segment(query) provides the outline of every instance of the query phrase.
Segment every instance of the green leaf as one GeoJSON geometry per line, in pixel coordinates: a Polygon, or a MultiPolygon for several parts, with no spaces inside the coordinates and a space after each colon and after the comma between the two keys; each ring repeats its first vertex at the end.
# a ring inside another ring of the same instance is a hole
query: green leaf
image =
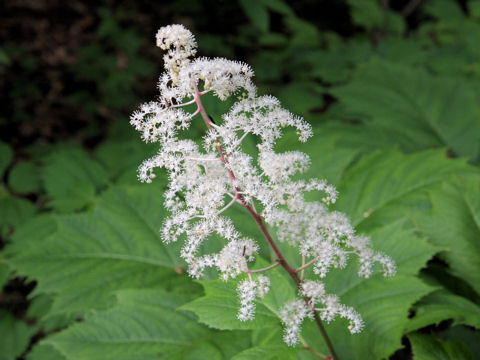
{"type": "Polygon", "coordinates": [[[404,150],[413,151],[435,147],[448,146],[456,155],[468,157],[473,160],[478,160],[480,153],[480,107],[473,91],[461,80],[446,78],[434,78],[422,69],[416,69],[374,59],[359,70],[353,81],[347,85],[333,89],[334,93],[349,110],[358,114],[357,118],[363,121],[368,128],[380,128],[388,134],[392,143],[398,143],[404,150]]]}
{"type": "Polygon", "coordinates": [[[320,109],[323,105],[323,99],[322,88],[313,82],[295,82],[282,88],[278,94],[278,97],[281,101],[283,106],[296,114],[303,116],[307,116],[311,110],[320,109]]]}
{"type": "MultiPolygon", "coordinates": [[[[357,273],[358,265],[353,261],[344,269],[331,272],[326,278],[327,291],[338,295],[343,303],[349,306],[353,306],[364,319],[365,327],[361,333],[352,335],[347,331],[346,320],[336,320],[325,327],[341,359],[376,359],[387,358],[396,350],[402,347],[401,340],[405,326],[408,322],[409,309],[412,304],[434,289],[420,280],[416,275],[437,249],[414,235],[412,231],[403,230],[404,224],[400,221],[378,229],[370,234],[374,249],[387,254],[394,259],[398,267],[397,274],[390,278],[384,278],[381,274],[377,274],[368,279],[358,277],[357,273]]],[[[328,352],[323,343],[318,340],[318,331],[311,321],[305,324],[304,335],[308,343],[324,353],[328,352]]]]}
{"type": "Polygon", "coordinates": [[[408,338],[411,344],[415,360],[429,360],[433,359],[438,360],[474,360],[473,356],[467,347],[459,341],[444,341],[437,337],[416,333],[408,335],[408,338]]]}
{"type": "Polygon", "coordinates": [[[77,314],[59,314],[46,317],[51,309],[55,296],[51,294],[45,294],[43,293],[30,299],[30,302],[26,316],[27,319],[35,321],[35,324],[41,328],[43,332],[58,331],[56,330],[65,328],[77,320],[77,314]]]}
{"type": "Polygon", "coordinates": [[[205,296],[197,299],[181,307],[182,310],[188,310],[194,312],[198,317],[200,322],[217,329],[226,330],[240,329],[244,330],[249,329],[256,329],[278,325],[279,322],[276,316],[266,307],[262,303],[257,304],[256,311],[256,315],[254,320],[243,322],[237,319],[239,304],[236,288],[238,281],[233,280],[226,282],[219,280],[211,280],[207,281],[200,281],[205,291],[205,296]]]}
{"type": "Polygon", "coordinates": [[[347,2],[350,7],[351,11],[351,15],[354,23],[365,28],[365,29],[370,30],[374,28],[380,27],[383,22],[383,17],[382,10],[377,0],[347,0],[347,2]]]}
{"type": "Polygon", "coordinates": [[[145,159],[154,155],[158,147],[151,144],[145,144],[141,142],[136,138],[132,138],[132,140],[112,140],[106,141],[99,145],[95,152],[97,158],[108,172],[111,179],[120,184],[138,184],[137,170],[139,166],[145,159]]]}
{"type": "Polygon", "coordinates": [[[450,328],[445,331],[440,335],[447,340],[454,340],[460,339],[470,350],[472,354],[480,354],[480,333],[474,329],[464,326],[458,325],[450,328]]]}
{"type": "MultiPolygon", "coordinates": [[[[240,306],[236,289],[239,279],[231,280],[227,282],[221,280],[205,281],[199,281],[205,289],[205,295],[181,307],[181,309],[192,311],[199,317],[199,321],[211,327],[219,329],[260,329],[275,326],[279,326],[279,312],[281,307],[287,302],[295,299],[296,295],[295,286],[282,274],[282,270],[275,268],[267,273],[271,283],[270,292],[262,299],[257,299],[255,320],[242,322],[237,319],[238,310],[240,306]]],[[[265,267],[268,264],[260,258],[258,258],[255,265],[252,269],[265,267]]]]}
{"type": "Polygon", "coordinates": [[[239,4],[245,14],[254,25],[259,29],[264,32],[268,31],[270,19],[268,11],[266,6],[263,1],[257,0],[239,0],[239,4]]]}
{"type": "Polygon", "coordinates": [[[465,324],[476,328],[480,328],[480,307],[472,302],[464,298],[444,290],[438,290],[421,299],[415,306],[415,316],[409,321],[406,332],[409,332],[433,324],[438,324],[442,321],[449,319],[453,319],[455,324],[465,324]]]}
{"type": "Polygon", "coordinates": [[[42,170],[42,177],[47,193],[52,199],[51,205],[59,212],[69,212],[80,209],[92,202],[95,195],[107,185],[108,181],[108,176],[106,172],[100,164],[89,157],[83,150],[65,149],[50,155],[44,161],[45,164],[42,170]]]}
{"type": "Polygon", "coordinates": [[[5,143],[2,141],[0,141],[0,177],[3,177],[5,170],[8,166],[10,163],[13,157],[13,152],[9,145],[5,143]]]}
{"type": "Polygon", "coordinates": [[[444,183],[439,190],[429,192],[432,205],[431,213],[423,213],[413,219],[415,226],[435,244],[445,250],[441,255],[450,266],[452,274],[465,280],[480,294],[480,184],[479,179],[468,181],[458,180],[455,185],[444,183]]]}
{"type": "Polygon", "coordinates": [[[15,228],[25,222],[34,215],[36,211],[36,207],[29,201],[24,199],[11,196],[8,195],[7,197],[0,198],[0,233],[2,236],[6,236],[10,234],[15,228]]]}
{"type": "Polygon", "coordinates": [[[33,347],[31,351],[28,352],[26,356],[27,360],[66,360],[65,356],[64,356],[57,350],[53,346],[41,343],[43,344],[37,344],[33,347]]]}
{"type": "Polygon", "coordinates": [[[27,324],[14,318],[11,314],[1,309],[0,310],[0,360],[14,360],[25,351],[29,343],[30,337],[35,332],[35,328],[30,328],[27,324]]]}
{"type": "Polygon", "coordinates": [[[299,150],[308,154],[313,159],[309,169],[303,177],[308,178],[316,177],[321,179],[325,179],[332,184],[338,184],[344,172],[358,154],[359,150],[341,147],[336,144],[334,139],[329,138],[329,134],[321,132],[323,130],[315,130],[314,138],[309,141],[305,145],[301,144],[297,145],[299,150]]]}
{"type": "Polygon", "coordinates": [[[456,21],[464,19],[464,15],[460,7],[457,3],[449,1],[439,0],[430,0],[425,4],[424,11],[428,14],[439,20],[444,21],[456,21]]]}
{"type": "Polygon", "coordinates": [[[169,293],[157,288],[140,290],[124,290],[116,293],[117,303],[113,308],[103,312],[97,312],[88,317],[84,322],[76,324],[58,334],[50,336],[41,343],[51,345],[70,360],[88,360],[97,358],[122,360],[145,359],[159,358],[164,359],[197,359],[199,350],[204,351],[205,358],[222,359],[221,352],[209,342],[200,342],[213,337],[214,333],[203,326],[196,323],[195,319],[187,313],[175,310],[179,306],[192,298],[188,295],[176,293],[169,293]]]}
{"type": "Polygon", "coordinates": [[[325,179],[330,183],[337,185],[344,172],[357,156],[360,150],[356,149],[337,145],[337,139],[331,136],[331,132],[325,131],[323,127],[313,128],[314,132],[314,136],[305,143],[299,143],[298,136],[295,132],[291,131],[286,132],[284,136],[278,142],[275,148],[276,152],[296,151],[300,151],[309,155],[312,161],[308,170],[300,176],[306,179],[314,178],[325,179]]]}
{"type": "Polygon", "coordinates": [[[333,43],[327,50],[321,50],[317,48],[305,54],[305,58],[309,63],[312,68],[312,75],[328,83],[343,83],[350,79],[357,64],[366,61],[371,55],[371,48],[369,42],[362,40],[352,40],[348,44],[334,37],[333,43]]]}
{"type": "Polygon", "coordinates": [[[162,198],[154,185],[147,187],[142,186],[119,188],[113,187],[104,193],[97,201],[93,213],[36,218],[18,231],[13,237],[12,244],[7,247],[7,262],[21,274],[39,281],[33,294],[46,293],[57,294],[48,315],[81,312],[94,308],[103,308],[112,302],[111,294],[114,290],[129,288],[146,288],[161,285],[166,288],[182,286],[183,280],[172,276],[175,270],[181,272],[181,262],[177,255],[179,244],[165,245],[161,240],[159,230],[162,223],[162,198]]]}
{"type": "Polygon", "coordinates": [[[336,207],[350,216],[355,226],[362,225],[363,229],[397,220],[400,214],[416,214],[420,211],[429,210],[428,191],[454,176],[472,177],[478,179],[480,172],[475,168],[466,164],[464,160],[449,160],[443,150],[431,150],[409,155],[405,155],[395,151],[377,152],[363,158],[346,172],[338,189],[340,196],[336,207]]]}
{"type": "Polygon", "coordinates": [[[478,0],[471,0],[469,4],[468,3],[469,12],[472,18],[477,19],[479,19],[480,17],[480,1],[478,0]]]}
{"type": "Polygon", "coordinates": [[[284,15],[294,15],[294,13],[290,6],[288,5],[286,1],[282,0],[262,0],[263,2],[268,8],[277,12],[284,15]]]}
{"type": "Polygon", "coordinates": [[[299,353],[304,350],[294,348],[290,348],[285,345],[264,345],[260,346],[256,346],[246,350],[236,355],[232,360],[285,360],[296,359],[299,353]]]}
{"type": "Polygon", "coordinates": [[[41,183],[39,175],[38,169],[33,163],[29,162],[20,162],[13,167],[9,173],[8,182],[9,185],[12,190],[17,193],[30,193],[39,191],[41,187],[41,183]]]}

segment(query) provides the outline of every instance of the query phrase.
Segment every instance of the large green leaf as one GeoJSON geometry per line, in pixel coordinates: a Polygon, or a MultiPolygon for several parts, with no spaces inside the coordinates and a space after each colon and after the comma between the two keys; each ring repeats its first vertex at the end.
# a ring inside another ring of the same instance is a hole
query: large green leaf
{"type": "Polygon", "coordinates": [[[20,162],[13,167],[9,173],[8,182],[9,185],[12,190],[17,193],[29,193],[38,191],[41,187],[38,168],[33,163],[29,162],[20,162]]]}
{"type": "Polygon", "coordinates": [[[260,30],[264,32],[268,31],[270,19],[268,11],[266,6],[263,1],[257,0],[239,0],[239,4],[245,14],[254,25],[260,30]]]}
{"type": "Polygon", "coordinates": [[[347,2],[350,7],[351,11],[351,15],[355,24],[359,25],[369,30],[380,27],[384,21],[384,15],[380,6],[379,2],[375,0],[347,0],[347,2]]]}
{"type": "Polygon", "coordinates": [[[51,205],[58,211],[63,212],[69,212],[80,209],[91,203],[96,194],[108,183],[108,175],[102,166],[97,162],[91,159],[83,150],[73,149],[65,149],[50,155],[44,159],[44,166],[42,170],[42,177],[47,193],[52,199],[51,205]]]}
{"type": "MultiPolygon", "coordinates": [[[[106,141],[99,145],[95,152],[97,158],[102,164],[108,172],[108,174],[116,183],[127,184],[134,184],[138,183],[137,173],[137,169],[143,160],[154,155],[158,151],[156,144],[146,144],[141,142],[132,134],[131,140],[112,140],[106,141]]],[[[161,181],[161,179],[157,179],[156,182],[161,181]]]]}
{"type": "Polygon", "coordinates": [[[445,152],[440,150],[431,150],[409,155],[405,155],[395,151],[377,152],[363,158],[354,166],[346,172],[338,189],[340,196],[336,207],[348,215],[356,226],[361,225],[365,228],[394,221],[401,216],[426,210],[430,207],[427,192],[454,176],[461,176],[479,179],[480,172],[475,168],[466,164],[464,160],[454,160],[447,158],[445,152]]]}
{"type": "Polygon", "coordinates": [[[437,337],[424,334],[414,333],[416,334],[410,334],[408,337],[412,346],[413,354],[415,360],[429,360],[433,359],[438,360],[475,360],[469,349],[464,344],[459,341],[445,341],[437,337]]]}
{"type": "Polygon", "coordinates": [[[421,232],[428,236],[433,243],[446,250],[440,255],[449,263],[452,274],[465,280],[480,294],[480,181],[476,179],[469,181],[458,180],[456,185],[444,183],[440,189],[429,193],[432,206],[431,212],[421,214],[413,219],[416,226],[421,232]]]}
{"type": "Polygon", "coordinates": [[[334,89],[334,93],[345,106],[358,114],[356,118],[363,121],[369,128],[380,128],[389,134],[389,138],[392,143],[397,143],[404,149],[410,151],[435,147],[448,146],[455,154],[477,160],[480,154],[480,107],[474,93],[463,81],[447,78],[434,78],[424,70],[401,66],[377,59],[373,59],[359,70],[357,75],[353,81],[347,85],[334,89]]]}
{"type": "Polygon", "coordinates": [[[26,350],[29,343],[30,338],[36,330],[34,328],[30,327],[24,322],[17,319],[11,314],[0,308],[0,360],[15,360],[26,350]]]}
{"type": "Polygon", "coordinates": [[[7,249],[9,264],[21,274],[39,281],[34,293],[57,293],[49,315],[57,313],[73,313],[106,306],[109,302],[111,292],[118,289],[152,287],[161,284],[165,287],[173,286],[176,278],[172,278],[173,268],[180,272],[181,262],[175,254],[178,245],[165,245],[160,238],[159,230],[162,222],[162,198],[156,186],[137,186],[121,188],[113,187],[97,200],[94,212],[86,214],[42,217],[31,222],[16,233],[11,244],[7,249]]]}
{"type": "Polygon", "coordinates": [[[14,229],[32,217],[36,211],[36,207],[28,200],[21,198],[12,196],[8,194],[1,194],[3,189],[0,184],[0,235],[5,236],[10,235],[14,229]]]}
{"type": "Polygon", "coordinates": [[[57,350],[51,345],[42,343],[36,345],[28,352],[27,356],[27,360],[66,360],[65,356],[64,356],[57,350]]]}
{"type": "MultiPolygon", "coordinates": [[[[295,298],[296,291],[293,286],[280,271],[283,271],[277,268],[267,273],[271,283],[271,288],[268,294],[262,299],[257,299],[256,311],[256,315],[254,320],[242,322],[237,319],[238,310],[240,306],[236,288],[239,280],[233,280],[226,282],[221,280],[207,281],[201,281],[206,295],[182,306],[182,309],[194,312],[198,316],[199,321],[212,327],[219,329],[258,329],[279,326],[279,312],[281,307],[287,302],[295,298]]],[[[265,262],[260,259],[257,263],[265,265],[265,262]]]]}
{"type": "Polygon", "coordinates": [[[408,322],[407,331],[411,331],[433,324],[437,324],[444,320],[453,319],[455,323],[468,325],[476,328],[480,328],[480,307],[472,302],[464,298],[444,290],[438,290],[421,299],[415,306],[415,316],[408,322]]]}
{"type": "Polygon", "coordinates": [[[313,115],[310,113],[322,108],[324,102],[322,93],[323,88],[315,82],[302,82],[298,81],[282,88],[277,95],[283,106],[296,114],[303,116],[310,117],[313,115]]]}
{"type": "MultiPolygon", "coordinates": [[[[366,352],[372,358],[381,358],[389,355],[401,346],[401,338],[408,319],[408,311],[412,304],[434,289],[415,276],[438,249],[413,235],[412,231],[403,230],[404,226],[403,222],[397,222],[370,233],[376,249],[392,256],[398,265],[398,273],[395,277],[386,279],[379,275],[366,280],[357,276],[357,264],[353,263],[343,270],[334,271],[327,277],[326,282],[329,292],[339,295],[342,302],[357,309],[362,315],[366,323],[364,332],[357,335],[350,335],[343,320],[335,321],[326,328],[339,349],[341,358],[362,359],[366,352]]],[[[235,319],[238,308],[238,299],[235,289],[235,282],[210,281],[202,283],[206,292],[205,296],[183,306],[182,308],[196,312],[201,322],[220,329],[244,328],[261,329],[269,326],[278,328],[279,322],[275,318],[283,304],[295,296],[295,288],[281,273],[282,269],[277,269],[268,273],[272,281],[271,293],[262,300],[257,302],[257,316],[254,321],[243,323],[235,319]],[[270,312],[265,313],[265,306],[270,312]]],[[[327,352],[319,336],[318,329],[308,321],[305,325],[305,336],[309,345],[325,353],[327,352]]],[[[270,346],[285,346],[277,343],[259,342],[258,347],[240,354],[238,358],[253,358],[270,346]]]]}
{"type": "Polygon", "coordinates": [[[276,151],[281,152],[290,151],[294,150],[303,152],[310,156],[311,160],[311,164],[307,172],[302,175],[306,180],[313,177],[327,180],[330,183],[337,185],[346,168],[352,163],[354,159],[359,153],[358,149],[340,146],[337,145],[336,139],[331,137],[331,133],[327,131],[322,127],[314,129],[314,137],[305,143],[298,142],[298,135],[293,132],[287,132],[283,138],[281,139],[276,147],[276,151]]]}
{"type": "Polygon", "coordinates": [[[446,21],[456,21],[464,19],[464,14],[458,3],[448,1],[440,0],[429,0],[422,9],[428,14],[439,20],[446,21]]]}
{"type": "Polygon", "coordinates": [[[116,295],[118,302],[113,308],[103,312],[97,312],[88,317],[84,322],[76,324],[58,334],[45,339],[41,344],[51,345],[69,360],[122,359],[196,359],[198,355],[203,353],[203,358],[214,359],[224,359],[222,349],[211,340],[216,334],[204,326],[197,323],[193,317],[187,313],[175,310],[179,306],[192,298],[188,295],[177,293],[170,293],[158,289],[128,290],[119,291],[116,295]]]}
{"type": "Polygon", "coordinates": [[[264,345],[262,346],[256,346],[246,350],[236,355],[232,360],[285,360],[296,359],[300,350],[296,348],[288,348],[284,345],[264,345]]]}

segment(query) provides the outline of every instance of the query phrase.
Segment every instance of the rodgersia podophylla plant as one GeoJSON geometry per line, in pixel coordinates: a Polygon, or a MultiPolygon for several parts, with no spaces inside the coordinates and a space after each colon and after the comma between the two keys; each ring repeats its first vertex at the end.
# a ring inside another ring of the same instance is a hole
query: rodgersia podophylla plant
{"type": "MultiPolygon", "coordinates": [[[[379,264],[385,276],[395,273],[395,266],[390,257],[372,250],[368,238],[356,235],[347,217],[341,213],[327,209],[337,198],[336,188],[319,179],[293,180],[292,176],[308,169],[311,160],[306,154],[296,151],[275,153],[274,146],[284,127],[295,127],[300,141],[305,142],[312,134],[311,125],[283,108],[274,96],[257,96],[256,88],[252,82],[253,70],[246,64],[221,58],[194,58],[197,48],[193,34],[182,25],[170,25],[160,29],[156,36],[158,46],[167,52],[164,57],[165,71],[159,81],[160,95],[158,101],[143,104],[131,117],[131,123],[142,135],[144,142],[158,142],[160,148],[157,155],[145,161],[139,168],[139,180],[150,183],[155,176],[154,168],[166,168],[170,182],[165,193],[165,206],[171,213],[161,229],[163,240],[167,243],[185,239],[180,255],[188,265],[188,274],[199,279],[207,268],[215,267],[224,280],[247,274],[238,286],[239,306],[238,321],[248,321],[255,317],[255,298],[264,296],[269,290],[268,270],[281,265],[298,285],[299,299],[284,305],[280,315],[285,328],[284,340],[289,346],[298,343],[300,327],[305,318],[313,318],[324,334],[321,320],[329,322],[338,316],[348,319],[350,332],[361,332],[363,324],[361,317],[354,309],[342,304],[335,295],[326,293],[322,280],[332,268],[344,268],[351,257],[358,258],[358,276],[369,277],[375,264],[379,264]],[[248,212],[259,227],[277,260],[266,268],[253,270],[249,266],[259,251],[259,241],[242,236],[230,218],[224,216],[224,212],[233,205],[241,206],[248,212]],[[216,124],[210,119],[202,102],[202,96],[210,92],[221,100],[234,96],[238,100],[223,117],[223,122],[216,124]],[[203,121],[207,128],[200,147],[195,140],[179,138],[179,133],[189,128],[192,121],[203,121]],[[303,265],[296,269],[290,266],[276,245],[276,241],[286,242],[297,249],[303,265]],[[200,247],[214,232],[226,241],[219,253],[201,253],[200,247]],[[258,137],[258,155],[254,157],[242,151],[242,142],[248,136],[258,137]],[[306,202],[304,192],[319,191],[323,193],[323,202],[306,202]],[[305,280],[303,269],[312,266],[315,279],[305,280]],[[277,239],[273,239],[265,224],[276,228],[277,239]],[[186,112],[184,107],[196,103],[196,111],[186,112]]],[[[334,352],[326,337],[333,357],[334,352]]]]}

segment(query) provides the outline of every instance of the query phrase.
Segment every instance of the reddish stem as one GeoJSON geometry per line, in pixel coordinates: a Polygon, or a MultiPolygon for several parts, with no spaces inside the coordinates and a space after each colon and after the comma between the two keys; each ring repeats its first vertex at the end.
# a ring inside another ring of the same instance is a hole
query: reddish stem
{"type": "MultiPolygon", "coordinates": [[[[275,254],[277,258],[277,262],[284,268],[296,284],[299,289],[302,282],[298,276],[296,269],[290,266],[277,246],[268,231],[263,222],[261,215],[256,212],[250,205],[248,205],[241,193],[241,189],[237,186],[235,186],[236,196],[240,203],[250,214],[256,222],[265,238],[275,254]]],[[[322,323],[316,312],[314,312],[314,319],[327,346],[333,360],[338,360],[338,357],[322,323]]],[[[195,91],[194,96],[194,100],[198,107],[197,111],[200,113],[208,129],[212,129],[211,121],[200,99],[201,95],[195,82],[194,87],[195,91]]],[[[221,161],[226,165],[226,169],[232,181],[235,182],[236,178],[233,172],[229,167],[227,158],[222,147],[219,142],[215,139],[217,149],[219,153],[221,161]]],[[[310,309],[310,300],[308,297],[303,297],[306,304],[310,309]]]]}

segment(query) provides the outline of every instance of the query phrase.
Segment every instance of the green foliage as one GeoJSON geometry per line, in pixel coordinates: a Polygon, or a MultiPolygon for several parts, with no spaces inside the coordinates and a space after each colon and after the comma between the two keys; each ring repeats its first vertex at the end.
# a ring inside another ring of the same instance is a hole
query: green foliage
{"type": "Polygon", "coordinates": [[[232,360],[255,360],[260,359],[271,360],[275,359],[282,360],[294,359],[298,357],[299,350],[290,348],[285,349],[285,346],[279,345],[263,345],[261,346],[256,346],[242,352],[236,355],[232,360]]]}
{"type": "Polygon", "coordinates": [[[183,306],[182,309],[193,311],[198,317],[200,322],[204,323],[209,326],[219,329],[262,329],[262,328],[279,326],[279,320],[278,316],[280,309],[285,302],[295,299],[295,290],[286,278],[275,268],[269,275],[271,283],[271,290],[262,300],[258,305],[256,309],[256,318],[252,321],[241,322],[237,319],[238,307],[238,299],[236,295],[236,284],[238,281],[225,282],[221,280],[207,281],[201,282],[205,290],[205,296],[197,299],[183,306]],[[212,312],[213,307],[216,311],[212,312]]]}
{"type": "Polygon", "coordinates": [[[197,351],[202,351],[206,357],[213,359],[223,359],[222,351],[216,347],[211,339],[214,335],[214,332],[197,323],[194,318],[183,312],[175,310],[192,296],[179,293],[171,293],[158,289],[126,290],[116,293],[117,302],[112,309],[94,314],[88,317],[85,322],[72,326],[67,330],[46,340],[44,344],[50,344],[68,359],[96,359],[101,353],[103,359],[143,359],[147,358],[176,359],[191,359],[197,351]]]}
{"type": "Polygon", "coordinates": [[[14,360],[22,354],[26,349],[29,343],[30,338],[36,330],[34,327],[30,327],[24,322],[18,320],[13,316],[4,310],[0,310],[0,332],[2,335],[0,338],[0,360],[14,360]]]}
{"type": "Polygon", "coordinates": [[[12,159],[13,155],[12,149],[5,143],[1,141],[0,142],[0,176],[3,176],[3,174],[5,170],[10,163],[12,159]]]}
{"type": "MultiPolygon", "coordinates": [[[[325,30],[324,17],[314,23],[295,14],[300,5],[279,0],[241,0],[224,5],[235,13],[229,33],[207,32],[199,35],[200,50],[211,56],[229,54],[252,64],[262,93],[274,93],[286,108],[312,122],[315,137],[303,145],[287,130],[275,151],[301,150],[311,155],[311,169],[300,177],[324,178],[338,187],[340,197],[335,207],[350,216],[358,232],[370,236],[375,248],[393,257],[399,268],[396,276],[386,279],[377,274],[368,279],[358,278],[355,260],[344,269],[332,271],[325,280],[328,293],[338,294],[342,303],[355,308],[366,322],[363,332],[352,336],[341,319],[325,326],[341,359],[386,359],[401,349],[417,359],[474,359],[479,352],[480,306],[480,84],[480,1],[468,1],[465,12],[455,1],[431,0],[423,2],[408,19],[378,0],[345,0],[351,25],[341,31],[325,30]]],[[[314,323],[307,320],[301,332],[311,351],[300,345],[291,349],[283,343],[279,311],[282,304],[298,295],[294,283],[279,266],[270,272],[271,292],[257,301],[255,321],[239,322],[236,281],[213,280],[215,273],[198,282],[189,279],[178,256],[182,243],[164,245],[159,232],[165,217],[162,194],[166,180],[160,172],[153,185],[137,184],[136,171],[138,164],[158,149],[142,144],[128,127],[129,107],[137,102],[139,80],[156,72],[142,47],[149,36],[125,9],[101,8],[92,29],[94,41],[74,49],[75,57],[68,70],[75,84],[87,83],[90,88],[71,92],[68,101],[83,111],[111,119],[109,134],[101,133],[100,127],[87,127],[97,145],[84,149],[77,145],[35,145],[22,149],[17,142],[0,142],[0,275],[1,299],[8,299],[14,282],[35,282],[34,290],[28,295],[28,309],[0,308],[0,359],[42,360],[119,359],[318,359],[314,352],[328,353],[314,323]]],[[[0,49],[0,72],[15,67],[20,75],[7,94],[18,105],[10,118],[14,122],[35,118],[20,99],[40,97],[41,91],[28,77],[37,67],[39,61],[21,47],[7,44],[0,49]]],[[[264,248],[253,268],[265,267],[274,260],[249,214],[233,206],[227,211],[243,234],[256,239],[264,248]]],[[[200,2],[185,0],[171,6],[199,29],[215,23],[200,2]]],[[[220,103],[212,96],[204,97],[208,114],[218,122],[231,103],[220,103]]],[[[290,263],[299,266],[301,259],[287,244],[278,244],[290,263]]],[[[200,138],[205,129],[195,121],[190,131],[200,138]]],[[[212,249],[220,246],[218,239],[212,238],[212,249]]],[[[309,199],[318,200],[318,194],[311,193],[309,199]]]]}
{"type": "Polygon", "coordinates": [[[462,160],[449,160],[443,150],[431,150],[408,155],[392,150],[384,152],[377,152],[364,157],[349,169],[339,187],[339,191],[341,195],[336,207],[350,215],[355,225],[365,228],[380,224],[386,223],[399,218],[399,214],[408,215],[416,214],[419,210],[427,210],[429,206],[427,196],[428,190],[455,176],[472,177],[479,180],[480,173],[477,168],[468,165],[462,160]]]}
{"type": "Polygon", "coordinates": [[[30,193],[40,191],[41,185],[37,167],[33,163],[29,162],[22,162],[15,165],[11,170],[9,174],[8,183],[10,187],[14,192],[19,193],[30,193]]]}
{"type": "Polygon", "coordinates": [[[421,299],[415,306],[415,316],[409,321],[407,329],[411,331],[425,327],[431,324],[437,324],[446,319],[453,319],[456,324],[464,324],[476,328],[480,328],[480,307],[476,304],[464,298],[444,290],[437,290],[421,299]]]}
{"type": "Polygon", "coordinates": [[[9,235],[15,227],[19,226],[33,216],[36,211],[36,206],[27,200],[9,195],[9,194],[4,193],[0,187],[0,235],[5,236],[9,235]]]}
{"type": "Polygon", "coordinates": [[[354,23],[364,27],[369,30],[380,27],[384,21],[384,17],[378,0],[347,0],[348,3],[351,9],[351,13],[350,14],[353,19],[354,23]]]}
{"type": "Polygon", "coordinates": [[[171,268],[181,265],[175,253],[175,246],[167,246],[161,241],[159,231],[162,219],[157,211],[162,208],[162,198],[151,193],[156,189],[138,186],[123,188],[112,187],[96,200],[94,212],[69,216],[45,216],[34,219],[16,232],[13,238],[13,244],[6,250],[11,256],[8,263],[21,274],[37,279],[39,283],[34,293],[55,293],[56,295],[48,316],[61,313],[80,313],[92,309],[104,308],[110,303],[112,291],[133,287],[146,288],[162,283],[167,287],[176,287],[171,268]],[[61,273],[54,269],[62,269],[61,273]]]}
{"type": "Polygon", "coordinates": [[[459,156],[468,157],[473,160],[479,160],[480,152],[480,107],[472,89],[461,80],[445,78],[434,78],[422,69],[414,69],[374,59],[359,70],[353,80],[348,85],[334,89],[334,93],[344,105],[348,111],[364,121],[367,129],[373,128],[389,138],[391,144],[397,144],[406,151],[411,151],[446,146],[459,156]]]}
{"type": "Polygon", "coordinates": [[[107,174],[100,164],[94,160],[90,159],[84,151],[74,149],[61,150],[53,153],[46,158],[44,168],[42,172],[42,179],[48,196],[52,198],[51,205],[60,212],[69,212],[83,208],[91,203],[96,194],[108,183],[108,178],[107,174]]]}
{"type": "Polygon", "coordinates": [[[430,201],[432,205],[431,211],[421,214],[414,219],[416,227],[436,244],[445,250],[439,255],[449,264],[451,273],[465,280],[474,288],[476,292],[480,294],[480,274],[478,270],[480,266],[480,223],[480,183],[479,178],[468,181],[458,181],[454,184],[443,183],[439,191],[429,193],[430,201]]]}
{"type": "Polygon", "coordinates": [[[122,26],[121,22],[127,15],[121,11],[114,13],[108,8],[100,8],[98,12],[100,17],[100,23],[97,29],[98,43],[89,44],[78,49],[78,61],[70,68],[79,80],[95,82],[98,92],[98,98],[93,97],[87,92],[77,92],[71,96],[71,102],[90,108],[84,103],[91,103],[91,111],[96,102],[114,109],[121,108],[133,104],[136,98],[132,89],[138,83],[140,79],[152,74],[154,69],[151,63],[139,54],[139,50],[141,42],[140,36],[136,30],[130,27],[122,26]]]}
{"type": "Polygon", "coordinates": [[[413,334],[409,336],[409,341],[411,342],[415,359],[422,360],[438,359],[439,360],[473,360],[474,358],[470,351],[465,345],[458,341],[445,341],[435,337],[422,334],[413,334]]]}
{"type": "MultiPolygon", "coordinates": [[[[360,278],[356,273],[358,265],[353,262],[348,265],[346,269],[332,272],[326,279],[327,291],[333,293],[338,294],[345,303],[356,308],[362,315],[367,330],[355,335],[350,335],[343,321],[337,321],[327,326],[327,330],[336,346],[340,358],[347,359],[359,359],[368,358],[377,359],[386,358],[401,346],[401,340],[404,328],[408,322],[408,308],[423,296],[431,292],[434,288],[426,284],[416,276],[418,272],[435,253],[436,249],[423,239],[416,237],[410,230],[403,230],[404,223],[400,221],[377,229],[369,233],[375,248],[390,255],[396,262],[398,267],[397,274],[391,278],[385,278],[378,274],[369,279],[360,278]]],[[[305,334],[308,343],[315,338],[317,331],[312,325],[305,334]]],[[[321,350],[326,351],[325,346],[321,350]]]]}

